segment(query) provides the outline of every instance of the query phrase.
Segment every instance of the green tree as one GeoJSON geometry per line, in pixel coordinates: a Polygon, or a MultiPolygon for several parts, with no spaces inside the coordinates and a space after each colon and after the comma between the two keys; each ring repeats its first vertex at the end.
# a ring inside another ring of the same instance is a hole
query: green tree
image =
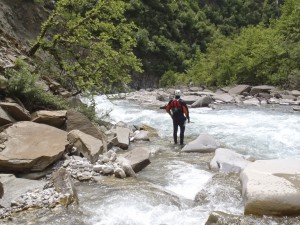
{"type": "Polygon", "coordinates": [[[72,80],[75,88],[84,91],[90,91],[105,92],[110,91],[123,85],[130,81],[130,75],[132,71],[140,71],[141,64],[134,54],[132,50],[136,43],[133,34],[136,28],[133,23],[127,22],[124,16],[126,5],[125,1],[117,0],[57,0],[55,6],[55,8],[48,19],[43,25],[41,34],[29,52],[29,55],[33,55],[40,49],[51,54],[64,75],[72,80]]]}
{"type": "Polygon", "coordinates": [[[190,63],[196,51],[200,49],[205,52],[206,46],[209,42],[214,31],[213,27],[206,19],[205,15],[199,7],[198,1],[186,0],[179,1],[167,0],[131,0],[126,15],[127,18],[135,22],[139,29],[136,34],[137,44],[135,51],[136,55],[142,59],[144,72],[143,76],[138,77],[142,80],[133,79],[145,85],[152,85],[147,83],[151,77],[155,77],[157,82],[166,72],[167,74],[161,84],[165,83],[165,78],[170,76],[168,71],[174,71],[174,73],[183,72],[190,66],[190,63]]]}
{"type": "Polygon", "coordinates": [[[287,54],[286,55],[285,61],[282,62],[282,69],[283,73],[288,74],[288,81],[287,83],[290,88],[300,89],[300,1],[296,0],[287,0],[283,6],[282,11],[282,16],[274,25],[275,28],[282,37],[282,45],[286,50],[287,54]]]}

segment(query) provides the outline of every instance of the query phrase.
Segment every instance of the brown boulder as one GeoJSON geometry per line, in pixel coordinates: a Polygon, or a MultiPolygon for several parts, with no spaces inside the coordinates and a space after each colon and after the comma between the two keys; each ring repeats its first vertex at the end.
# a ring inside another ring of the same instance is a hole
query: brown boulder
{"type": "Polygon", "coordinates": [[[68,143],[67,138],[67,133],[61,130],[47,125],[24,121],[25,122],[18,122],[7,128],[0,134],[0,171],[7,171],[25,172],[34,171],[43,171],[46,167],[60,159],[64,152],[65,147],[68,143]]]}
{"type": "Polygon", "coordinates": [[[98,160],[99,154],[103,153],[103,145],[102,141],[92,136],[78,130],[71,130],[73,131],[69,132],[67,136],[69,141],[70,142],[75,146],[80,153],[92,163],[94,163],[98,160]]]}
{"type": "Polygon", "coordinates": [[[32,119],[31,121],[33,122],[45,124],[59,128],[60,128],[65,124],[66,120],[66,115],[67,111],[65,110],[54,111],[40,110],[41,111],[37,111],[32,114],[32,119]]]}
{"type": "Polygon", "coordinates": [[[86,116],[79,112],[72,110],[68,110],[67,113],[67,127],[66,131],[69,132],[73,130],[79,130],[96,138],[102,140],[102,136],[101,133],[95,126],[86,116]]]}
{"type": "Polygon", "coordinates": [[[29,111],[28,111],[24,108],[18,104],[17,103],[7,102],[1,102],[0,105],[1,107],[15,119],[18,121],[29,121],[31,119],[31,115],[30,115],[29,111]]]}

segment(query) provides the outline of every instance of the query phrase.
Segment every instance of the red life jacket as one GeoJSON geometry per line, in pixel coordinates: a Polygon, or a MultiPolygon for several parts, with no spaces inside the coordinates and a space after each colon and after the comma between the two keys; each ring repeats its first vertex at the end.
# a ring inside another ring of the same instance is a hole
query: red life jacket
{"type": "Polygon", "coordinates": [[[183,112],[182,105],[180,101],[181,100],[176,100],[176,99],[172,101],[170,105],[172,113],[174,114],[172,115],[177,114],[182,114],[183,112]]]}
{"type": "Polygon", "coordinates": [[[180,101],[178,100],[173,100],[170,105],[172,107],[180,107],[181,108],[182,107],[180,101]]]}

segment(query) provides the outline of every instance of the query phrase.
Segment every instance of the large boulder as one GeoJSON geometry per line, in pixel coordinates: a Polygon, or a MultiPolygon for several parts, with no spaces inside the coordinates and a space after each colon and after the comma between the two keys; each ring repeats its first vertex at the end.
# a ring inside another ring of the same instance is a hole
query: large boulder
{"type": "Polygon", "coordinates": [[[65,147],[68,143],[67,138],[67,133],[61,130],[47,125],[34,123],[34,122],[25,121],[23,122],[18,122],[7,128],[0,134],[0,171],[28,172],[31,171],[42,171],[48,166],[60,159],[64,152],[65,147]]]}
{"type": "Polygon", "coordinates": [[[121,156],[124,158],[128,161],[135,173],[139,172],[151,163],[149,157],[150,159],[150,154],[148,149],[146,148],[141,147],[137,147],[124,154],[121,156]]]}
{"type": "Polygon", "coordinates": [[[38,181],[19,178],[17,178],[12,174],[0,174],[0,181],[3,185],[4,194],[2,198],[1,200],[0,198],[0,206],[7,208],[11,206],[11,202],[15,200],[23,194],[31,190],[40,189],[42,190],[46,183],[45,181],[38,181]]]}
{"type": "Polygon", "coordinates": [[[219,149],[216,149],[214,158],[211,160],[210,164],[210,168],[213,169],[219,170],[221,172],[227,172],[225,173],[233,172],[238,173],[246,167],[251,161],[249,160],[252,160],[250,156],[243,155],[235,152],[229,149],[221,148],[217,148],[219,149]]]}
{"type": "Polygon", "coordinates": [[[86,116],[79,112],[72,110],[68,110],[67,112],[66,131],[69,132],[73,130],[79,130],[94,137],[103,141],[103,135],[101,131],[96,127],[95,126],[86,116]]]}
{"type": "Polygon", "coordinates": [[[191,105],[192,108],[203,107],[208,107],[211,102],[213,101],[211,97],[209,96],[203,96],[201,97],[191,105]]]}
{"type": "Polygon", "coordinates": [[[269,215],[283,216],[286,215],[300,215],[300,160],[294,159],[281,159],[276,160],[258,160],[248,165],[239,176],[242,184],[242,195],[245,202],[244,214],[269,215]]]}
{"type": "Polygon", "coordinates": [[[0,106],[15,119],[18,121],[29,121],[31,119],[31,115],[30,115],[29,111],[28,111],[24,108],[18,104],[17,103],[9,102],[0,102],[0,106]]]}
{"type": "Polygon", "coordinates": [[[218,141],[214,139],[215,138],[208,134],[200,134],[197,138],[186,145],[182,148],[181,152],[199,152],[201,153],[214,152],[218,147],[219,149],[220,145],[218,141]]]}
{"type": "Polygon", "coordinates": [[[102,141],[90,135],[84,133],[79,130],[72,130],[72,131],[68,133],[68,139],[71,144],[75,147],[76,147],[78,152],[80,153],[92,163],[94,163],[98,160],[99,154],[103,154],[103,145],[102,141]]]}
{"type": "Polygon", "coordinates": [[[33,122],[45,124],[59,128],[60,128],[65,124],[66,120],[66,115],[67,111],[65,110],[54,111],[40,110],[41,111],[37,111],[32,114],[32,118],[31,121],[33,122]]]}

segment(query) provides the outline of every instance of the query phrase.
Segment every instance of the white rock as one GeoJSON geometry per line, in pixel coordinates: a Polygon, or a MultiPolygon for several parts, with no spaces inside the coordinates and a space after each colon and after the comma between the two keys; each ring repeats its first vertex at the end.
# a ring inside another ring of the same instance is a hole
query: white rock
{"type": "Polygon", "coordinates": [[[210,165],[211,168],[220,170],[220,172],[234,172],[238,173],[246,167],[250,162],[249,159],[248,161],[249,156],[245,156],[241,154],[235,152],[229,149],[221,148],[217,148],[219,149],[216,149],[214,158],[211,160],[210,165]]]}
{"type": "Polygon", "coordinates": [[[276,215],[280,216],[285,215],[300,215],[300,160],[294,159],[280,159],[276,160],[258,160],[248,165],[242,172],[240,176],[242,187],[242,193],[245,203],[245,214],[268,215],[276,215]]]}

